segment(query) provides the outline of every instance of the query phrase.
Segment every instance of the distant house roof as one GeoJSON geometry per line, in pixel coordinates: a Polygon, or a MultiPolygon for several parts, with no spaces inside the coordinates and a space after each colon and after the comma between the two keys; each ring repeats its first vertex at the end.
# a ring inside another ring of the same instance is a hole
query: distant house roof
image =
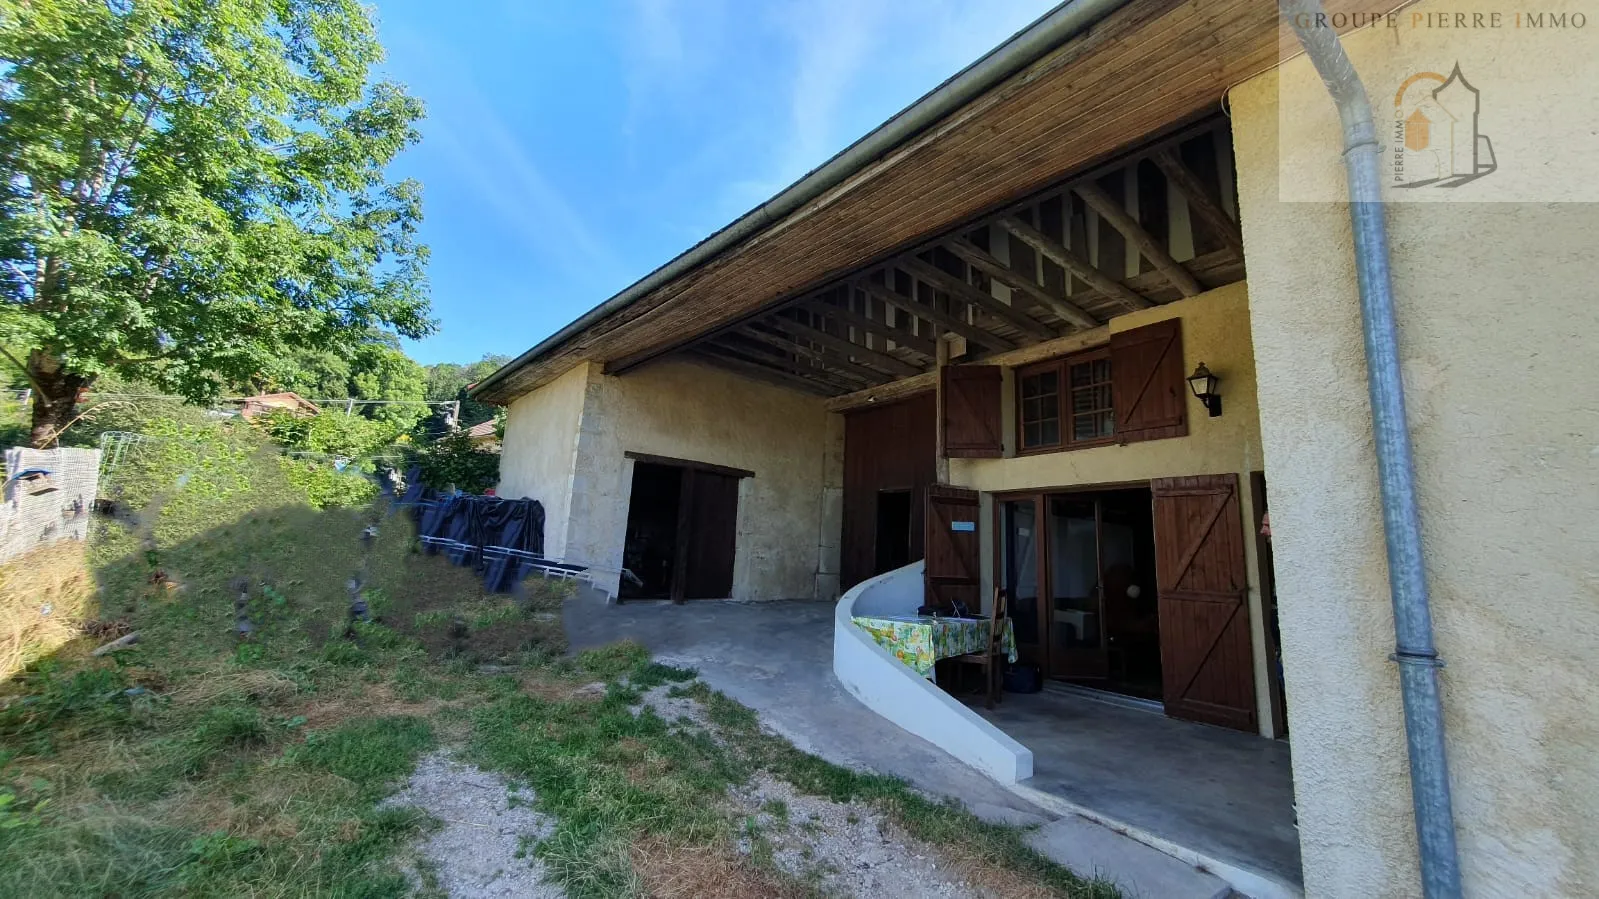
{"type": "Polygon", "coordinates": [[[470,427],[466,432],[469,439],[478,443],[485,443],[494,441],[498,439],[496,432],[496,422],[492,419],[470,427]]]}
{"type": "Polygon", "coordinates": [[[288,410],[300,415],[317,415],[321,410],[317,405],[293,392],[279,392],[256,395],[241,400],[241,416],[248,419],[277,410],[288,410]]]}

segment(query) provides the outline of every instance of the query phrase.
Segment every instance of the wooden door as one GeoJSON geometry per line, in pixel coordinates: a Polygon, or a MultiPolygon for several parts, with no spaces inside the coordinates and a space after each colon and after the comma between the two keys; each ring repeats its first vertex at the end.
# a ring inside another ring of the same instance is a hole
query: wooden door
{"type": "Polygon", "coordinates": [[[943,485],[931,485],[927,488],[925,550],[925,605],[947,608],[958,600],[975,614],[981,611],[979,534],[977,528],[979,501],[977,491],[943,485]]]}
{"type": "Polygon", "coordinates": [[[1250,731],[1257,731],[1242,520],[1236,475],[1227,474],[1161,479],[1152,482],[1164,705],[1169,716],[1250,731]]]}
{"type": "Polygon", "coordinates": [[[725,599],[731,596],[736,535],[739,478],[711,471],[685,469],[682,512],[688,527],[679,529],[679,540],[686,546],[681,579],[684,599],[725,599]]]}
{"type": "Polygon", "coordinates": [[[841,551],[841,589],[847,589],[879,572],[876,542],[879,494],[884,491],[910,491],[910,559],[924,558],[925,512],[925,487],[935,480],[936,406],[934,393],[929,391],[904,400],[851,412],[845,416],[845,433],[841,551]]]}

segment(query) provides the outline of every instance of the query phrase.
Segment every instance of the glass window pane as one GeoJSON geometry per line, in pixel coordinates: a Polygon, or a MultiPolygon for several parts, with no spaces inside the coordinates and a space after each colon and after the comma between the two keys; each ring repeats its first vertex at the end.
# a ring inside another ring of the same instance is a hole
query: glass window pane
{"type": "Polygon", "coordinates": [[[1019,644],[1032,645],[1039,643],[1038,626],[1037,539],[1035,506],[1032,500],[1011,501],[1003,504],[1003,525],[1001,529],[1002,555],[1005,561],[1004,586],[1009,596],[1009,614],[1012,620],[1016,639],[1019,644]]]}
{"type": "Polygon", "coordinates": [[[1102,638],[1099,616],[1099,575],[1098,538],[1093,503],[1057,497],[1049,498],[1050,563],[1051,599],[1054,644],[1062,649],[1100,647],[1102,638]]]}

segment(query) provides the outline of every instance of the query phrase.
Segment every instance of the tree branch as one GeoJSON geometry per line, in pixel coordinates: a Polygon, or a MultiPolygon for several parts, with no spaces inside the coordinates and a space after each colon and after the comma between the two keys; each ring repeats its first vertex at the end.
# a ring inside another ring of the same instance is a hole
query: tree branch
{"type": "Polygon", "coordinates": [[[53,401],[39,383],[30,369],[3,347],[0,347],[0,354],[13,363],[25,376],[35,391],[41,404],[47,408],[53,406],[53,401]]]}

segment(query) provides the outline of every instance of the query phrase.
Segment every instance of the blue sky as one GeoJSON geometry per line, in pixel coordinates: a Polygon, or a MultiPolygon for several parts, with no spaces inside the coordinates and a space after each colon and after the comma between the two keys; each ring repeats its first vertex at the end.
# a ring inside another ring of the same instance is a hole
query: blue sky
{"type": "Polygon", "coordinates": [[[1051,0],[511,0],[454,5],[431,0],[378,0],[378,18],[389,56],[383,73],[403,83],[428,106],[423,142],[396,162],[393,174],[418,178],[425,186],[424,240],[432,248],[430,279],[440,334],[406,347],[419,362],[472,361],[488,353],[517,354],[782,188],[1049,9],[1051,0]]]}

